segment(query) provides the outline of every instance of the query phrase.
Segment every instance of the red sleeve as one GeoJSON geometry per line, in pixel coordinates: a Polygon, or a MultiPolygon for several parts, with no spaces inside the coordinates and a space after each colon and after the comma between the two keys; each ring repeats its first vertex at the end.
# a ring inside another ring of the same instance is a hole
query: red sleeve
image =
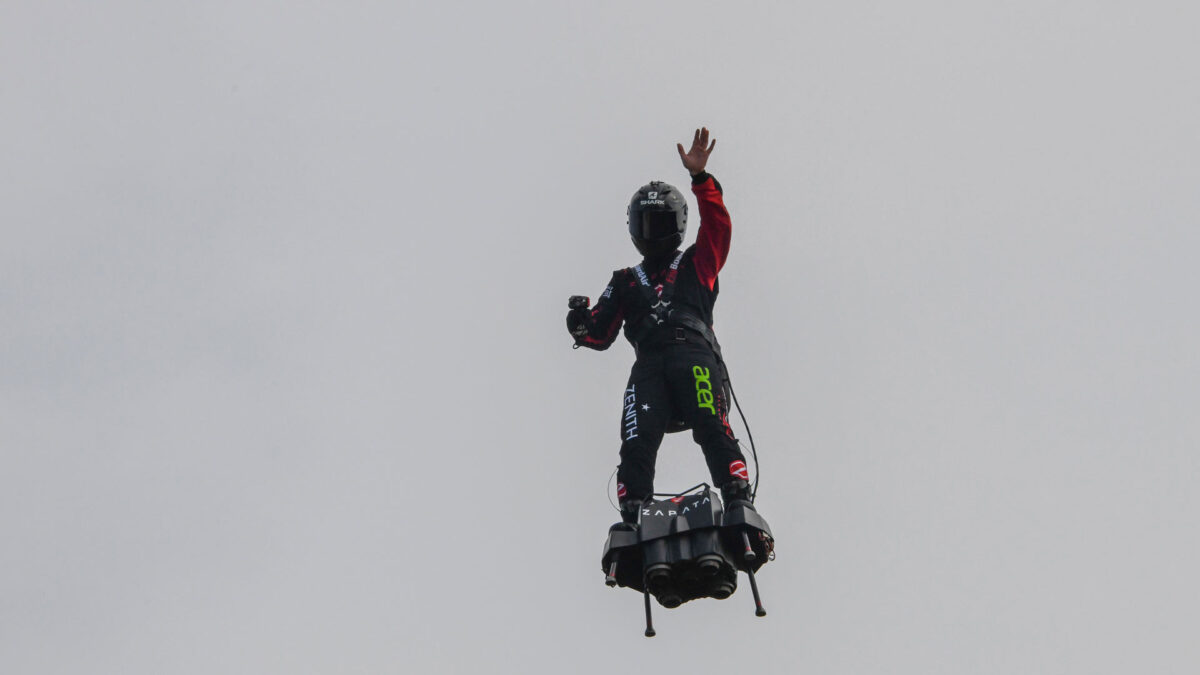
{"type": "Polygon", "coordinates": [[[700,281],[710,290],[714,287],[717,277],[727,258],[730,246],[732,225],[729,214],[724,204],[720,186],[712,176],[706,176],[702,182],[693,185],[692,189],[698,200],[700,215],[700,226],[697,238],[694,265],[700,281]]]}

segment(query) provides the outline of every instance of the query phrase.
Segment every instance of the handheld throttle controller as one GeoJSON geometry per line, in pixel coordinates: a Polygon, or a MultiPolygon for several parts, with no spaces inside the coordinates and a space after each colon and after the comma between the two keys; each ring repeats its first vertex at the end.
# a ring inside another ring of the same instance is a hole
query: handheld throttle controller
{"type": "Polygon", "coordinates": [[[568,306],[570,310],[567,321],[569,330],[572,335],[578,339],[587,335],[587,327],[582,318],[590,305],[590,299],[586,296],[575,296],[569,297],[568,306]]]}

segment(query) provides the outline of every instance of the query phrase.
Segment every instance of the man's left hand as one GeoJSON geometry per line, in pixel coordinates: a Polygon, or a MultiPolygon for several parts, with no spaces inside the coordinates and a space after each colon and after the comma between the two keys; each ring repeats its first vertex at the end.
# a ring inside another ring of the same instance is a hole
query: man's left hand
{"type": "Polygon", "coordinates": [[[705,127],[696,130],[691,148],[686,153],[682,144],[677,144],[677,148],[683,164],[690,174],[694,176],[704,171],[708,158],[715,146],[716,140],[714,139],[709,144],[709,130],[705,127]]]}

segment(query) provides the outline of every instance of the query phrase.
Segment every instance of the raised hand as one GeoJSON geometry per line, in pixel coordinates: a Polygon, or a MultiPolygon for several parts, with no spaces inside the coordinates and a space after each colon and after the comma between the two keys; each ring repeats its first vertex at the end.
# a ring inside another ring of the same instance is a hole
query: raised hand
{"type": "Polygon", "coordinates": [[[694,176],[704,171],[708,158],[715,146],[716,140],[714,139],[709,144],[709,130],[705,127],[696,130],[694,136],[691,148],[686,153],[682,144],[677,144],[677,148],[683,164],[690,174],[694,176]]]}

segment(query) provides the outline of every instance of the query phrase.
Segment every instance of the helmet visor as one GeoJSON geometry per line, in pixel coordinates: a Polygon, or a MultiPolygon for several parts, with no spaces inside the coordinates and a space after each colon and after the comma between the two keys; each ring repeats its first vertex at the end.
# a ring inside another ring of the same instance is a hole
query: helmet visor
{"type": "Polygon", "coordinates": [[[680,233],[677,213],[673,211],[643,211],[641,215],[640,230],[641,238],[645,240],[652,240],[668,238],[680,233]]]}

